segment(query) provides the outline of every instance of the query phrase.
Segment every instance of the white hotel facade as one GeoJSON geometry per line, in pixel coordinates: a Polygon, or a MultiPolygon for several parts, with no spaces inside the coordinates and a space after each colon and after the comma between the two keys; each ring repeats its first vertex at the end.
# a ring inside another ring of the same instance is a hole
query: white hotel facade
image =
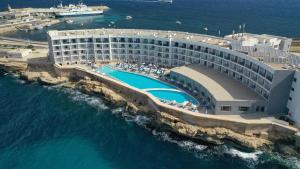
{"type": "MultiPolygon", "coordinates": [[[[278,62],[277,56],[268,56],[268,61],[273,60],[277,62],[264,62],[259,58],[245,54],[244,52],[232,50],[230,40],[211,36],[181,32],[149,30],[119,29],[95,29],[89,30],[48,31],[49,53],[49,59],[52,63],[63,65],[111,62],[121,62],[152,63],[172,68],[170,74],[171,78],[186,84],[195,90],[199,91],[199,95],[209,101],[212,109],[215,114],[230,114],[258,112],[267,112],[271,114],[289,114],[296,122],[300,124],[300,80],[299,65],[288,66],[290,58],[283,59],[284,62],[278,62]]],[[[300,63],[299,57],[293,57],[293,64],[300,63]]]]}

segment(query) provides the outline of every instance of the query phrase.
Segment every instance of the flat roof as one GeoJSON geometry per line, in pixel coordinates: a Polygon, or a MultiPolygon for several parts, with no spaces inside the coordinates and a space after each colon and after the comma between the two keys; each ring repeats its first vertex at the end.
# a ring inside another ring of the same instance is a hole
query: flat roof
{"type": "Polygon", "coordinates": [[[223,73],[217,71],[203,66],[197,65],[191,65],[187,66],[177,67],[170,70],[177,73],[178,73],[187,77],[191,79],[200,84],[210,92],[210,93],[216,100],[217,101],[239,101],[260,100],[260,101],[264,100],[263,98],[250,89],[239,82],[230,77],[229,77],[223,73]]]}
{"type": "Polygon", "coordinates": [[[154,37],[159,38],[172,38],[178,40],[182,40],[194,42],[201,42],[220,46],[227,47],[229,43],[229,41],[223,38],[212,36],[207,35],[175,31],[151,30],[139,29],[106,29],[102,28],[104,29],[93,29],[71,30],[67,30],[61,31],[53,30],[48,32],[48,33],[52,38],[73,37],[71,36],[77,37],[91,35],[89,36],[106,35],[116,35],[137,36],[154,37]]]}

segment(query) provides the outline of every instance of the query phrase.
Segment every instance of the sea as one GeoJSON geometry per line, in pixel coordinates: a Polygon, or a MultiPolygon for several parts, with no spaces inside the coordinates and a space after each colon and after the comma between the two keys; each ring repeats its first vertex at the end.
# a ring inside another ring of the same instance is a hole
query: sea
{"type": "MultiPolygon", "coordinates": [[[[223,145],[217,146],[180,137],[162,129],[151,126],[149,117],[140,115],[132,116],[122,108],[117,108],[104,101],[100,96],[87,95],[76,90],[63,88],[59,86],[45,86],[35,83],[29,83],[20,79],[17,75],[0,72],[0,169],[277,169],[293,169],[300,168],[300,160],[292,156],[287,156],[277,152],[248,150],[228,141],[223,145]]],[[[275,34],[294,38],[300,36],[300,0],[174,0],[173,4],[144,1],[84,0],[89,5],[107,4],[111,9],[102,16],[74,18],[74,24],[63,23],[49,27],[43,30],[27,32],[17,32],[5,34],[5,36],[21,38],[32,40],[47,40],[46,30],[51,30],[99,28],[136,28],[174,30],[208,34],[217,36],[220,29],[221,36],[231,34],[232,30],[238,31],[239,25],[246,24],[246,32],[275,34]],[[126,16],[132,16],[133,20],[125,20],[126,16]],[[209,31],[203,31],[207,27],[209,31]]],[[[0,9],[4,10],[8,3],[14,8],[25,7],[50,7],[59,3],[55,0],[0,0],[0,9]]],[[[76,1],[64,0],[63,3],[77,3],[76,1]]]]}

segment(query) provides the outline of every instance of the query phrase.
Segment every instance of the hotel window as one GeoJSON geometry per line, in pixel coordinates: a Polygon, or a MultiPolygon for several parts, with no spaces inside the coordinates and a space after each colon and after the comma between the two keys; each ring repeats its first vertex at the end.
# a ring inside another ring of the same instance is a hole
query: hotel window
{"type": "Polygon", "coordinates": [[[292,97],[289,97],[289,100],[292,100],[292,97]]]}
{"type": "Polygon", "coordinates": [[[133,42],[133,39],[132,38],[128,38],[128,42],[131,43],[133,42]]]}
{"type": "Polygon", "coordinates": [[[297,78],[293,78],[295,79],[292,81],[297,82],[297,78]]]}
{"type": "Polygon", "coordinates": [[[135,39],[134,43],[135,42],[136,43],[140,43],[140,39],[135,39]]]}
{"type": "Polygon", "coordinates": [[[112,41],[114,42],[118,42],[117,38],[113,38],[112,41]]]}
{"type": "Polygon", "coordinates": [[[231,106],[221,106],[221,111],[231,111],[231,106]]]}
{"type": "MultiPolygon", "coordinates": [[[[266,74],[266,78],[271,82],[272,82],[273,76],[271,73],[267,72],[266,74]]],[[[297,82],[295,80],[294,78],[294,82],[297,82]]]]}
{"type": "Polygon", "coordinates": [[[109,41],[109,39],[108,38],[104,38],[102,41],[105,43],[108,43],[109,41]]]}
{"type": "Polygon", "coordinates": [[[294,91],[294,88],[292,86],[291,91],[294,91]]]}
{"type": "Polygon", "coordinates": [[[63,40],[63,44],[68,44],[70,42],[67,40],[63,40]]]}
{"type": "Polygon", "coordinates": [[[101,39],[99,38],[97,38],[96,41],[97,43],[101,43],[101,39]]]}
{"type": "Polygon", "coordinates": [[[72,43],[76,43],[76,39],[72,39],[71,41],[72,43]]]}
{"type": "Polygon", "coordinates": [[[247,112],[249,109],[249,107],[241,106],[240,108],[239,106],[239,111],[243,112],[247,112]]]}
{"type": "Polygon", "coordinates": [[[60,42],[59,40],[54,40],[54,44],[56,45],[61,43],[60,42]]]}
{"type": "Polygon", "coordinates": [[[82,38],[80,39],[80,43],[82,43],[86,42],[86,40],[82,38]]]}

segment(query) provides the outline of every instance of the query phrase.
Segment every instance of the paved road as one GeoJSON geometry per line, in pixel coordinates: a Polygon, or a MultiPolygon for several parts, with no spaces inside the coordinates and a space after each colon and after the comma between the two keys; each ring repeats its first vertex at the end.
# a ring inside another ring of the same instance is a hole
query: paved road
{"type": "Polygon", "coordinates": [[[27,46],[28,45],[32,45],[38,47],[42,47],[46,48],[48,47],[48,43],[44,41],[34,41],[21,39],[6,37],[0,36],[0,43],[4,44],[17,45],[23,45],[27,46]]]}

